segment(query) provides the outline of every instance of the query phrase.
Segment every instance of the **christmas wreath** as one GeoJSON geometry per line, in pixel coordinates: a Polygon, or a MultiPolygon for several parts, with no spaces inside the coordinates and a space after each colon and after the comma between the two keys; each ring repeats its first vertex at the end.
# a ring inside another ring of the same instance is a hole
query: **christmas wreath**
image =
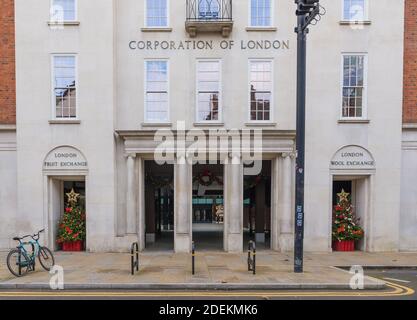
{"type": "Polygon", "coordinates": [[[223,185],[223,180],[220,178],[214,175],[211,171],[207,170],[203,170],[205,171],[201,172],[198,174],[193,178],[193,182],[198,181],[199,184],[206,187],[211,185],[215,182],[220,185],[223,185]]]}

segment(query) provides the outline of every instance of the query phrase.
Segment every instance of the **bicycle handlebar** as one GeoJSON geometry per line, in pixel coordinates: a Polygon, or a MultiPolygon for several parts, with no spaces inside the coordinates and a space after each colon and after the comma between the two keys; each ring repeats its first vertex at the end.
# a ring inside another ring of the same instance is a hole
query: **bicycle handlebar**
{"type": "Polygon", "coordinates": [[[38,240],[40,236],[40,232],[41,233],[45,231],[45,229],[41,229],[43,230],[37,231],[39,232],[32,235],[26,235],[22,237],[17,237],[13,238],[13,240],[20,241],[26,238],[30,237],[34,240],[38,240]]]}

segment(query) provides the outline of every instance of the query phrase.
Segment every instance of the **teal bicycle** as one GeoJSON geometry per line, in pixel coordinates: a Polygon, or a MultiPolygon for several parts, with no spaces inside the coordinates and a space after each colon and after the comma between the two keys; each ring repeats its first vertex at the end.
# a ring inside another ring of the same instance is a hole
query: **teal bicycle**
{"type": "Polygon", "coordinates": [[[35,271],[36,259],[37,256],[41,265],[46,271],[50,271],[55,264],[54,257],[50,249],[46,247],[39,244],[40,233],[44,232],[44,229],[33,235],[28,235],[21,237],[16,237],[12,240],[18,241],[19,245],[14,249],[10,251],[7,257],[7,265],[10,272],[17,277],[21,277],[30,271],[35,271]],[[30,246],[32,251],[29,251],[24,246],[30,246]],[[23,240],[30,237],[31,240],[23,242],[23,240]]]}

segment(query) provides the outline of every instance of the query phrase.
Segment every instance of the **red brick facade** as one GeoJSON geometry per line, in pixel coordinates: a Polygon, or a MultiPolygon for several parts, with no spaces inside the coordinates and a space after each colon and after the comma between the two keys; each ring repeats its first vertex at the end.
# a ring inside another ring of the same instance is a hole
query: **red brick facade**
{"type": "Polygon", "coordinates": [[[0,124],[16,124],[16,97],[15,74],[15,39],[14,12],[14,0],[0,0],[0,124]]]}
{"type": "Polygon", "coordinates": [[[405,37],[404,68],[404,112],[403,119],[404,123],[417,123],[417,0],[406,0],[405,21],[405,37]]]}

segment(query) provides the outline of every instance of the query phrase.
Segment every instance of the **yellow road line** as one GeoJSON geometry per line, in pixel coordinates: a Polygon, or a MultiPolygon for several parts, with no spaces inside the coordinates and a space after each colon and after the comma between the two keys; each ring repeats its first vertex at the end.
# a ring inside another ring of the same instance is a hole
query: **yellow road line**
{"type": "Polygon", "coordinates": [[[323,291],[324,292],[310,291],[301,291],[297,292],[285,291],[265,291],[261,292],[257,291],[253,292],[242,291],[230,292],[205,292],[201,291],[169,292],[136,292],[132,291],[126,292],[90,292],[86,291],[82,292],[67,292],[63,291],[45,292],[0,292],[0,297],[48,297],[64,297],[62,298],[80,297],[164,297],[221,297],[225,298],[230,297],[257,297],[261,298],[286,297],[393,297],[406,296],[414,294],[414,290],[410,288],[389,282],[386,282],[388,287],[394,289],[388,292],[366,291],[361,291],[355,290],[351,292],[323,291]]]}

